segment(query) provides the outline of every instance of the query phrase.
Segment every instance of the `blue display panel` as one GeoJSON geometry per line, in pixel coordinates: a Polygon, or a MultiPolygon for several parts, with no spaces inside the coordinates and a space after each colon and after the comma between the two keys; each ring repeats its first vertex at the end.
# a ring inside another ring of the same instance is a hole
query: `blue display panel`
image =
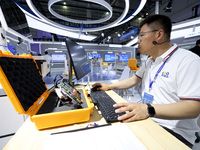
{"type": "Polygon", "coordinates": [[[58,54],[60,53],[56,54],[58,53],[54,53],[50,56],[52,57],[52,61],[55,62],[62,62],[66,60],[66,54],[58,54]]]}
{"type": "Polygon", "coordinates": [[[89,53],[88,56],[89,59],[93,59],[95,57],[99,59],[101,58],[101,54],[93,53],[89,53]]]}
{"type": "Polygon", "coordinates": [[[9,51],[13,54],[16,54],[17,52],[16,47],[11,45],[8,45],[8,47],[9,51]]]}
{"type": "Polygon", "coordinates": [[[123,62],[128,62],[129,58],[129,54],[119,54],[119,60],[120,62],[125,61],[123,62]]]}
{"type": "Polygon", "coordinates": [[[104,61],[107,62],[115,62],[115,54],[105,54],[105,58],[104,61]]]}

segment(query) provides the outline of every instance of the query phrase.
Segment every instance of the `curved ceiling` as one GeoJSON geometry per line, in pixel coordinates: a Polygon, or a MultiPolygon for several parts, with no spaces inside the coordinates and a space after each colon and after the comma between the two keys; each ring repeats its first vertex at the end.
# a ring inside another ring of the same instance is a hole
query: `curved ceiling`
{"type": "MultiPolygon", "coordinates": [[[[23,35],[32,39],[36,41],[51,41],[53,36],[55,41],[62,41],[65,36],[69,35],[71,31],[72,31],[79,34],[79,38],[75,41],[86,43],[97,43],[120,44],[126,44],[131,40],[131,36],[128,37],[121,40],[119,36],[132,30],[139,27],[141,20],[147,16],[145,15],[151,14],[155,12],[155,7],[156,1],[158,1],[159,5],[162,9],[167,6],[167,5],[170,0],[152,0],[147,0],[145,6],[140,10],[138,8],[143,0],[36,0],[7,0],[5,1],[0,1],[0,5],[5,16],[6,21],[9,27],[23,35]],[[55,26],[59,26],[61,28],[68,27],[64,30],[69,31],[68,34],[63,35],[57,34],[52,28],[51,32],[46,32],[34,28],[35,25],[31,27],[27,22],[27,18],[25,16],[23,12],[13,1],[17,1],[19,5],[25,8],[26,13],[30,16],[35,14],[38,18],[42,17],[44,23],[46,18],[50,22],[55,26]],[[88,36],[95,37],[91,40],[84,40],[88,36]],[[30,7],[33,7],[37,10],[34,10],[30,7]],[[135,16],[134,12],[138,14],[135,16]],[[80,37],[81,34],[82,40],[80,37]]],[[[172,13],[168,12],[167,11],[167,15],[172,15],[172,13]]]]}

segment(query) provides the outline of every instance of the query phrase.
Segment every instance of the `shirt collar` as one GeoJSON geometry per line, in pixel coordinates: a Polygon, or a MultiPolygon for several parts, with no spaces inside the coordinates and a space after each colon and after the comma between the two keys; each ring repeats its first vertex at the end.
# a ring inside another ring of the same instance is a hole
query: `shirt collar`
{"type": "Polygon", "coordinates": [[[174,44],[172,47],[159,57],[163,58],[161,59],[166,59],[167,57],[171,55],[171,53],[173,53],[177,48],[178,47],[177,44],[174,44]]]}
{"type": "MultiPolygon", "coordinates": [[[[172,47],[160,56],[156,58],[155,62],[160,61],[158,62],[163,61],[172,53],[178,48],[177,44],[174,44],[172,47]]],[[[153,61],[152,57],[150,57],[152,62],[153,62],[153,61]]]]}

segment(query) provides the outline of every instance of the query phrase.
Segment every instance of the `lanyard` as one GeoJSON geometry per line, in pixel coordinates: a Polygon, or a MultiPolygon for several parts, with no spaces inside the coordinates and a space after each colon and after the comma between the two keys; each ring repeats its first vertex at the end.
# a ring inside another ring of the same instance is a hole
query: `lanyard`
{"type": "MultiPolygon", "coordinates": [[[[177,46],[170,54],[165,57],[165,60],[156,73],[153,80],[151,80],[151,72],[150,70],[149,77],[149,92],[152,88],[152,86],[156,79],[158,75],[161,71],[165,65],[165,64],[167,61],[178,48],[177,46]]],[[[150,69],[151,71],[151,67],[152,61],[150,65],[150,69]]]]}

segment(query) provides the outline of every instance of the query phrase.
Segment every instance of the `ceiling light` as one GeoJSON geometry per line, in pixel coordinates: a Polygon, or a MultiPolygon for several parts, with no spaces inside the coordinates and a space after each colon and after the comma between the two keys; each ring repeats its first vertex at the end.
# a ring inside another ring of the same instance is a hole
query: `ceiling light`
{"type": "MultiPolygon", "coordinates": [[[[87,32],[85,31],[91,32],[104,30],[110,28],[121,25],[122,24],[130,20],[131,19],[141,11],[145,4],[147,0],[141,0],[137,7],[132,13],[132,14],[127,17],[126,17],[128,13],[130,5],[130,1],[128,0],[124,0],[125,2],[125,8],[123,12],[119,18],[113,22],[109,24],[101,26],[95,27],[86,28],[82,28],[82,32],[87,32]]],[[[64,29],[62,30],[75,31],[79,32],[80,30],[81,29],[76,27],[78,26],[73,27],[73,26],[66,25],[62,25],[58,23],[52,21],[41,14],[35,7],[32,2],[32,0],[26,0],[27,3],[31,10],[38,16],[35,17],[39,17],[36,19],[38,20],[42,19],[41,20],[46,22],[54,26],[64,29]]],[[[106,2],[102,0],[94,0],[96,1],[88,0],[84,0],[89,2],[91,1],[96,3],[100,5],[102,5],[107,8],[107,10],[110,5],[111,8],[110,4],[107,5],[109,5],[108,7],[105,6],[108,3],[106,2]],[[105,2],[105,5],[103,5],[104,4],[105,2]]],[[[65,1],[63,0],[49,0],[48,4],[52,4],[51,5],[59,1],[65,1]]],[[[110,11],[109,16],[112,16],[112,11],[110,11]]],[[[17,4],[22,10],[23,8],[17,4]]],[[[26,14],[30,16],[30,13],[28,13],[26,14]]],[[[81,20],[81,23],[83,23],[83,20],[81,20]]],[[[88,21],[90,20],[85,20],[88,21]]]]}
{"type": "Polygon", "coordinates": [[[54,51],[57,53],[62,53],[64,51],[54,51]]]}
{"type": "Polygon", "coordinates": [[[172,30],[174,30],[187,27],[192,26],[199,24],[200,24],[200,17],[196,18],[189,20],[178,23],[172,25],[172,30]]]}
{"type": "Polygon", "coordinates": [[[104,33],[102,31],[101,36],[104,37],[104,33]]]}
{"type": "Polygon", "coordinates": [[[108,39],[111,39],[111,36],[108,36],[108,39]]]}
{"type": "Polygon", "coordinates": [[[119,32],[118,35],[119,38],[121,36],[119,32]]]}
{"type": "Polygon", "coordinates": [[[121,48],[122,46],[123,45],[115,44],[109,44],[109,47],[116,47],[121,48]]]}
{"type": "Polygon", "coordinates": [[[172,4],[173,0],[169,0],[169,3],[168,4],[165,8],[165,12],[171,12],[172,8],[172,4]]]}
{"type": "Polygon", "coordinates": [[[132,13],[132,14],[127,17],[122,21],[117,25],[119,25],[123,24],[127,22],[133,18],[142,10],[145,5],[147,0],[141,0],[138,6],[137,5],[137,9],[135,9],[132,13]]]}
{"type": "Polygon", "coordinates": [[[57,48],[48,48],[48,50],[57,50],[57,48]]]}
{"type": "Polygon", "coordinates": [[[61,15],[56,12],[51,8],[54,4],[58,2],[62,1],[64,0],[49,0],[48,3],[48,9],[52,15],[53,15],[58,18],[66,21],[69,22],[81,24],[93,24],[102,23],[108,20],[112,17],[112,13],[113,11],[111,5],[107,2],[103,0],[82,0],[85,1],[95,3],[100,5],[106,8],[109,12],[106,12],[106,17],[101,19],[93,20],[79,20],[70,18],[66,16],[61,15]]]}
{"type": "MultiPolygon", "coordinates": [[[[118,26],[130,20],[141,11],[145,4],[147,0],[141,0],[136,8],[131,14],[132,15],[127,15],[129,10],[130,5],[130,1],[128,0],[124,0],[125,2],[125,8],[123,12],[119,18],[113,22],[107,25],[99,26],[98,27],[84,28],[84,27],[81,29],[76,26],[76,27],[71,26],[67,25],[62,25],[51,20],[41,14],[35,7],[32,2],[32,0],[26,0],[27,3],[30,8],[34,14],[31,14],[25,10],[22,10],[26,12],[26,17],[29,18],[33,16],[35,16],[31,19],[33,20],[33,18],[38,21],[48,25],[44,27],[46,28],[50,26],[53,26],[53,28],[51,28],[51,30],[57,28],[59,28],[60,32],[65,31],[73,31],[72,35],[73,34],[77,34],[78,31],[80,34],[80,30],[83,32],[87,32],[85,31],[91,32],[104,30],[113,27],[118,26]],[[76,31],[76,33],[75,33],[74,31],[76,31]]],[[[109,15],[107,17],[109,16],[110,18],[112,15],[112,10],[110,12],[110,6],[112,8],[106,1],[100,0],[84,0],[86,1],[96,3],[105,7],[109,10],[109,15]],[[106,4],[108,6],[105,6],[106,4]],[[104,3],[105,5],[103,5],[104,3]]],[[[65,1],[63,0],[49,0],[48,5],[49,3],[52,5],[57,2],[65,1]]],[[[85,37],[84,38],[82,34],[80,37],[80,39],[87,40],[89,39],[85,37]]],[[[22,9],[23,9],[20,5],[16,4],[22,9]]],[[[90,25],[91,24],[91,20],[87,20],[85,21],[90,21],[90,25]]],[[[70,35],[70,37],[72,37],[71,35],[67,33],[66,35],[70,35]]],[[[49,29],[44,29],[48,32],[49,29]]],[[[65,33],[63,33],[59,35],[63,35],[65,33]]],[[[97,36],[93,36],[93,40],[95,37],[97,36]]],[[[39,29],[40,30],[41,30],[41,26],[39,29]]],[[[82,19],[81,22],[82,23],[83,23],[82,19]]],[[[77,38],[77,37],[73,37],[73,38],[77,38]]],[[[36,24],[34,23],[35,24],[31,26],[33,26],[36,24]]],[[[34,27],[35,28],[37,29],[38,28],[34,27]]],[[[103,19],[105,19],[104,17],[103,19]]],[[[96,19],[95,21],[97,21],[96,19]]],[[[79,35],[78,37],[79,38],[79,35]]]]}
{"type": "Polygon", "coordinates": [[[67,9],[67,6],[63,6],[64,9],[67,9]]]}
{"type": "Polygon", "coordinates": [[[28,9],[24,9],[20,4],[15,2],[15,3],[24,13],[28,23],[29,27],[33,27],[32,28],[48,32],[50,32],[61,35],[65,36],[68,35],[69,37],[78,39],[90,41],[95,39],[97,37],[92,35],[88,36],[81,34],[83,35],[79,36],[79,33],[70,31],[63,25],[59,25],[59,24],[52,21],[44,16],[36,9],[31,0],[26,0],[27,3],[30,8],[33,12],[34,13],[28,13],[30,12],[26,10],[28,9]]]}

